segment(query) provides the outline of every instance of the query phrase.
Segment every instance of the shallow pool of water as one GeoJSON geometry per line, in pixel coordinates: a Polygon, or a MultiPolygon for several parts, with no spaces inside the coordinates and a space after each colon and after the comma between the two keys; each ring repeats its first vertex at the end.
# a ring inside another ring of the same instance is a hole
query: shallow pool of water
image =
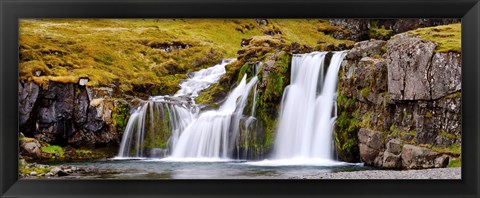
{"type": "Polygon", "coordinates": [[[84,166],[95,167],[102,170],[112,171],[115,173],[108,173],[86,176],[68,176],[63,178],[94,179],[286,179],[314,175],[323,172],[356,171],[372,169],[359,163],[354,163],[315,161],[303,161],[299,160],[293,161],[274,161],[267,160],[254,162],[250,161],[222,160],[208,159],[204,160],[186,159],[179,160],[170,158],[164,159],[114,159],[92,162],[65,163],[68,165],[84,166]]]}

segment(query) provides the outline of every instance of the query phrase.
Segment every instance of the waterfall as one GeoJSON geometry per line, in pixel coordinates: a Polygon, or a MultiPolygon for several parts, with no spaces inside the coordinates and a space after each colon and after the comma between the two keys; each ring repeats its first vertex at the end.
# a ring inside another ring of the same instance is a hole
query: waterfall
{"type": "Polygon", "coordinates": [[[118,154],[118,157],[146,157],[147,149],[161,149],[167,152],[169,146],[175,145],[179,135],[188,124],[193,120],[195,108],[185,103],[174,102],[166,98],[155,97],[147,101],[143,101],[139,107],[131,114],[124,132],[118,154]],[[160,145],[159,142],[167,142],[167,145],[160,145]]]}
{"type": "Polygon", "coordinates": [[[158,157],[158,152],[163,153],[161,157],[164,157],[176,144],[182,132],[194,119],[197,115],[199,110],[193,99],[198,96],[199,92],[207,88],[218,81],[222,75],[226,73],[225,66],[235,59],[225,59],[220,64],[188,74],[188,78],[179,85],[182,88],[173,96],[152,96],[146,101],[142,101],[137,109],[134,110],[129,119],[123,135],[119,151],[117,157],[122,158],[133,157],[137,158],[146,157],[158,157]],[[167,141],[167,144],[161,144],[167,141]]]}
{"type": "Polygon", "coordinates": [[[336,117],[336,112],[332,117],[332,111],[335,112],[338,71],[341,63],[347,53],[343,52],[335,52],[332,57],[326,74],[324,77],[324,63],[327,52],[317,52],[306,54],[297,54],[292,58],[291,83],[285,88],[281,104],[281,109],[274,148],[274,158],[279,160],[288,159],[318,159],[333,160],[333,127],[336,117]]]}
{"type": "Polygon", "coordinates": [[[188,74],[189,78],[180,84],[181,89],[173,96],[186,96],[192,98],[197,97],[199,92],[207,88],[211,85],[217,82],[220,78],[222,76],[226,73],[225,66],[230,63],[236,59],[224,59],[221,64],[220,64],[188,74]]]}
{"type": "Polygon", "coordinates": [[[225,102],[220,107],[218,110],[212,110],[201,113],[197,119],[196,119],[184,130],[172,152],[172,159],[179,158],[194,158],[198,159],[205,158],[213,158],[224,159],[229,158],[232,154],[238,135],[240,121],[243,116],[243,110],[247,103],[249,93],[252,88],[257,82],[257,76],[253,77],[247,84],[245,74],[241,81],[238,85],[228,96],[225,102]]]}

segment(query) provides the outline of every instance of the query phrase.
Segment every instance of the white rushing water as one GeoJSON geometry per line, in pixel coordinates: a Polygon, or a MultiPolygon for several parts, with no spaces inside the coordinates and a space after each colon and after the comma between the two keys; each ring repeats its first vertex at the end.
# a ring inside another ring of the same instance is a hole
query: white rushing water
{"type": "Polygon", "coordinates": [[[174,103],[164,99],[161,102],[159,97],[146,101],[131,114],[124,133],[122,139],[118,155],[119,158],[133,157],[136,158],[145,157],[145,136],[148,135],[158,138],[164,138],[171,145],[175,144],[180,134],[193,119],[194,115],[192,108],[184,104],[174,103]]]}
{"type": "MultiPolygon", "coordinates": [[[[193,100],[202,91],[218,81],[225,72],[225,66],[234,60],[228,58],[220,64],[188,74],[189,78],[180,84],[181,89],[173,96],[155,96],[142,103],[131,115],[123,136],[118,156],[123,158],[128,157],[142,158],[158,152],[164,152],[162,161],[227,161],[231,158],[246,159],[250,148],[249,142],[252,132],[257,133],[257,120],[255,116],[255,106],[257,98],[257,74],[260,63],[255,63],[253,76],[248,83],[246,73],[238,84],[229,94],[219,108],[199,113],[199,108],[193,100]],[[162,149],[153,150],[146,139],[152,136],[156,138],[168,139],[168,145],[163,145],[162,149]],[[249,95],[252,95],[251,105],[246,110],[249,114],[244,116],[244,110],[247,106],[249,95]]],[[[336,106],[338,69],[347,52],[335,52],[332,57],[328,66],[324,65],[327,52],[315,52],[294,55],[292,59],[290,84],[284,90],[278,122],[272,160],[265,160],[258,162],[247,162],[251,165],[266,166],[310,165],[328,166],[346,164],[342,162],[338,162],[333,159],[334,148],[333,137],[333,128],[336,117],[336,106]]]]}
{"type": "MultiPolygon", "coordinates": [[[[220,64],[188,74],[189,78],[180,84],[181,89],[173,96],[151,96],[148,101],[143,101],[139,107],[131,114],[124,133],[117,159],[126,158],[164,157],[171,153],[171,157],[164,160],[197,161],[216,161],[216,159],[224,160],[231,156],[239,134],[240,120],[244,118],[243,111],[247,103],[250,91],[257,83],[256,75],[247,84],[245,75],[239,84],[232,91],[218,110],[211,110],[198,114],[198,107],[193,100],[202,91],[218,81],[226,73],[225,66],[235,59],[226,59],[220,64]],[[168,140],[168,145],[155,145],[163,148],[152,148],[152,138],[168,140]],[[164,154],[158,155],[159,152],[164,154]]],[[[259,63],[254,67],[258,70],[259,63]]],[[[256,96],[256,89],[254,95],[256,96]]]]}
{"type": "Polygon", "coordinates": [[[145,140],[147,135],[158,138],[163,135],[168,141],[168,148],[162,149],[166,156],[167,149],[174,147],[183,130],[194,120],[198,112],[198,108],[194,103],[193,98],[197,97],[199,92],[207,88],[218,81],[226,71],[224,67],[235,59],[225,59],[220,64],[188,74],[189,77],[180,84],[181,89],[173,96],[151,96],[148,101],[143,101],[139,107],[131,114],[124,132],[117,158],[139,158],[146,157],[146,146],[145,140]],[[185,98],[191,99],[187,102],[185,98]]]}
{"type": "Polygon", "coordinates": [[[228,96],[227,100],[222,104],[218,110],[212,110],[201,113],[198,118],[191,123],[183,132],[174,148],[170,159],[177,159],[190,158],[199,159],[206,158],[223,159],[228,158],[233,151],[238,134],[238,130],[241,118],[248,99],[249,92],[257,82],[257,76],[254,77],[246,84],[246,74],[237,86],[228,96]]]}
{"type": "MultiPolygon", "coordinates": [[[[294,55],[292,59],[291,82],[285,89],[282,101],[276,140],[274,146],[274,159],[281,160],[282,164],[291,164],[286,160],[290,159],[296,162],[292,164],[295,164],[309,160],[315,163],[329,161],[333,161],[333,125],[337,116],[332,114],[336,105],[336,96],[338,72],[341,63],[346,53],[344,52],[335,52],[332,57],[327,72],[324,78],[324,62],[327,52],[314,52],[314,53],[294,55]]],[[[263,162],[268,164],[271,162],[263,162]]]]}
{"type": "Polygon", "coordinates": [[[189,74],[189,78],[180,84],[181,89],[173,96],[187,96],[193,98],[198,96],[199,92],[207,88],[218,81],[226,72],[225,66],[230,63],[236,59],[224,59],[220,64],[204,69],[189,74]]]}

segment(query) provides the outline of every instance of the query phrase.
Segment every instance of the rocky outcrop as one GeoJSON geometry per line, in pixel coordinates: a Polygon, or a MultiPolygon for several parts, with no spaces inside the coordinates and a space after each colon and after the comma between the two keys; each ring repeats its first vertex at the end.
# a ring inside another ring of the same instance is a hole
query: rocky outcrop
{"type": "Polygon", "coordinates": [[[347,29],[348,31],[341,31],[325,32],[331,34],[334,38],[339,39],[347,39],[357,41],[361,41],[365,40],[374,39],[388,40],[391,36],[411,30],[424,27],[443,25],[454,23],[458,23],[461,21],[458,19],[330,19],[329,21],[331,25],[340,27],[343,30],[347,29]]]}
{"type": "Polygon", "coordinates": [[[390,101],[401,100],[423,100],[438,99],[444,96],[461,90],[461,84],[460,71],[461,73],[460,56],[458,53],[435,53],[436,44],[431,41],[427,41],[415,36],[408,34],[401,34],[387,42],[387,58],[389,87],[390,101]]]}
{"type": "MultiPolygon", "coordinates": [[[[20,131],[29,137],[33,137],[44,142],[52,144],[65,146],[70,145],[77,147],[93,147],[108,144],[118,144],[121,138],[121,132],[124,126],[119,126],[117,121],[113,118],[119,118],[118,114],[128,114],[123,107],[128,105],[121,100],[112,99],[113,89],[98,87],[100,88],[87,87],[79,84],[54,82],[50,81],[46,86],[41,87],[32,82],[19,82],[19,100],[20,111],[19,119],[20,131]]],[[[121,118],[125,119],[129,115],[125,115],[121,118]]]]}
{"type": "Polygon", "coordinates": [[[358,42],[348,53],[340,69],[339,76],[338,115],[335,127],[335,139],[339,156],[342,160],[351,161],[360,160],[371,166],[396,169],[403,168],[410,169],[440,167],[445,167],[448,163],[449,157],[458,157],[461,144],[461,54],[456,52],[436,52],[436,43],[406,33],[394,36],[390,41],[374,40],[358,42]],[[355,158],[348,153],[358,153],[360,159],[355,158]]]}
{"type": "Polygon", "coordinates": [[[442,156],[440,154],[429,149],[411,145],[404,145],[403,147],[401,156],[402,160],[402,166],[409,169],[429,168],[438,167],[445,167],[448,161],[448,157],[442,156]]]}

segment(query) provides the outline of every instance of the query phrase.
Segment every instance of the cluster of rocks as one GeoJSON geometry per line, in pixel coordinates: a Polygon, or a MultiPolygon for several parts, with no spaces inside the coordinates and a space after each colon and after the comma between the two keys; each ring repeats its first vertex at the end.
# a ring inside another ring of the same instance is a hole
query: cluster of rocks
{"type": "Polygon", "coordinates": [[[19,176],[23,178],[42,177],[48,177],[46,178],[55,177],[60,177],[74,175],[87,175],[96,174],[100,171],[98,169],[91,167],[84,167],[65,165],[55,166],[33,163],[27,163],[24,159],[20,159],[19,163],[21,168],[28,170],[33,170],[26,173],[22,173],[22,171],[19,171],[19,176]]]}
{"type": "MultiPolygon", "coordinates": [[[[392,39],[387,41],[379,40],[371,40],[359,42],[350,50],[342,64],[339,74],[339,98],[353,102],[346,104],[339,103],[339,112],[345,111],[350,113],[347,121],[356,122],[356,135],[350,136],[359,147],[359,157],[367,164],[379,167],[390,168],[420,168],[445,167],[448,163],[448,158],[442,154],[432,151],[430,147],[436,147],[448,149],[453,146],[461,147],[461,54],[457,52],[439,52],[435,51],[437,44],[410,34],[405,33],[397,35],[392,39]]],[[[338,147],[342,148],[342,143],[347,141],[337,141],[338,147]]],[[[337,125],[336,134],[342,132],[337,125]]],[[[354,150],[340,150],[344,152],[354,152],[354,150]]],[[[354,159],[343,159],[347,161],[354,161],[354,159]]]]}
{"type": "Polygon", "coordinates": [[[48,81],[46,86],[40,86],[34,82],[19,82],[19,130],[29,137],[33,137],[47,143],[59,145],[88,146],[93,146],[101,144],[118,144],[120,137],[119,130],[117,129],[118,123],[115,123],[114,116],[120,115],[125,117],[129,114],[128,110],[129,108],[128,103],[122,100],[113,99],[114,91],[111,87],[88,87],[84,81],[81,81],[77,84],[48,81]]]}
{"type": "Polygon", "coordinates": [[[403,144],[401,140],[397,139],[392,139],[388,140],[383,133],[365,128],[361,128],[358,134],[361,160],[367,164],[390,169],[411,169],[434,168],[438,168],[447,167],[449,160],[449,156],[441,153],[435,152],[430,149],[409,144],[403,144]]]}

